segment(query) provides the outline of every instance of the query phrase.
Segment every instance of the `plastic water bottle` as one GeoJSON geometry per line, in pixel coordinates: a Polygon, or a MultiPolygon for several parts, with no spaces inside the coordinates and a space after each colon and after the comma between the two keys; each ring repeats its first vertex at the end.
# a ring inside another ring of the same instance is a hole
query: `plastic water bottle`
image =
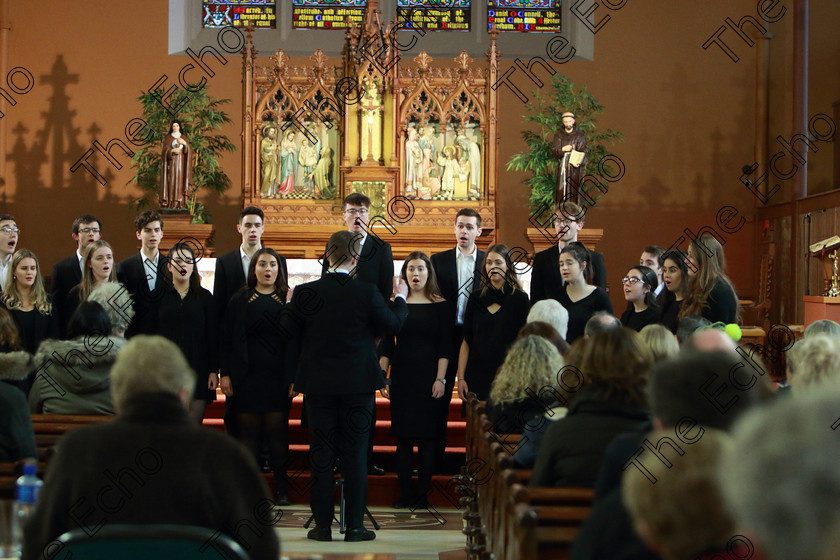
{"type": "Polygon", "coordinates": [[[43,483],[36,475],[37,465],[33,463],[27,463],[23,465],[23,476],[19,477],[16,482],[15,520],[14,520],[12,540],[13,548],[13,554],[20,558],[22,549],[23,535],[23,527],[33,512],[43,483]]]}

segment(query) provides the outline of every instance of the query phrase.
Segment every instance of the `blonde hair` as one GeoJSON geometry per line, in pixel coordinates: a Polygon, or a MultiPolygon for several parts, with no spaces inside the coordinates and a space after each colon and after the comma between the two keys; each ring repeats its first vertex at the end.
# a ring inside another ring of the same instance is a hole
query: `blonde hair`
{"type": "Polygon", "coordinates": [[[678,356],[680,349],[679,342],[674,334],[661,324],[650,324],[641,329],[639,333],[644,343],[652,353],[654,363],[668,358],[678,356]]]}
{"type": "Polygon", "coordinates": [[[837,337],[825,334],[815,334],[801,340],[794,345],[787,353],[788,381],[794,391],[798,391],[807,386],[825,382],[840,380],[840,341],[837,337]]]}
{"type": "MultiPolygon", "coordinates": [[[[621,485],[623,501],[636,525],[645,528],[651,544],[661,546],[672,558],[694,558],[708,550],[724,549],[730,538],[736,534],[736,524],[724,505],[723,493],[718,482],[718,468],[724,453],[732,447],[732,440],[726,433],[715,429],[695,427],[696,439],[690,445],[677,441],[684,454],[671,449],[667,456],[671,466],[660,460],[645,460],[646,474],[638,468],[625,469],[621,485]]],[[[673,431],[651,433],[647,438],[653,442],[673,436],[673,431]]]]}
{"type": "Polygon", "coordinates": [[[47,295],[43,282],[40,265],[36,255],[31,250],[25,249],[20,249],[13,255],[7,275],[6,284],[6,288],[2,295],[2,300],[4,304],[9,310],[20,309],[22,305],[21,296],[14,278],[14,274],[21,261],[27,258],[31,258],[35,261],[36,267],[36,276],[35,281],[32,287],[31,296],[34,307],[38,312],[44,315],[52,315],[52,305],[47,295]]]}
{"type": "Polygon", "coordinates": [[[161,336],[137,335],[118,351],[116,360],[110,371],[112,400],[116,409],[121,410],[128,399],[137,393],[162,392],[177,395],[184,389],[188,389],[187,399],[191,399],[197,376],[190,367],[180,349],[172,342],[161,336]]]}
{"type": "Polygon", "coordinates": [[[544,338],[533,335],[529,335],[515,341],[508,351],[503,364],[501,365],[491,386],[490,397],[496,403],[516,400],[528,396],[527,389],[538,393],[543,387],[556,385],[556,377],[558,373],[564,366],[564,361],[556,347],[544,338]]]}

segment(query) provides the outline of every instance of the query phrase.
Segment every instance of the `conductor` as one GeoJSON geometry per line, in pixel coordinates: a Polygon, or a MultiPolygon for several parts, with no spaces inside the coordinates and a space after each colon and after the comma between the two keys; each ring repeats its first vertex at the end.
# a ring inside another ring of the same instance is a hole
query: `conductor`
{"type": "Polygon", "coordinates": [[[375,539],[375,532],[364,529],[363,518],[367,500],[367,449],[376,391],[385,385],[379,366],[374,339],[384,333],[395,333],[402,325],[407,315],[405,299],[409,289],[403,280],[394,279],[395,298],[392,311],[374,284],[355,279],[351,274],[359,251],[355,248],[360,236],[345,230],[332,234],[328,245],[329,271],[320,279],[295,289],[284,323],[291,332],[299,334],[300,353],[294,390],[306,395],[310,437],[310,460],[312,481],[311,506],[316,525],[307,535],[311,540],[330,541],[334,507],[334,486],[333,467],[336,457],[340,456],[344,480],[347,528],[344,541],[365,541],[375,539]]]}

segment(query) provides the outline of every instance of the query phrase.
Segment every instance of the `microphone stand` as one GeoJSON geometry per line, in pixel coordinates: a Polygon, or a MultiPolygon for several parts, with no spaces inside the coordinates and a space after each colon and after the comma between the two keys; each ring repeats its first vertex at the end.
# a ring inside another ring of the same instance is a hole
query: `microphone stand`
{"type": "Polygon", "coordinates": [[[810,295],[810,261],[811,229],[811,225],[812,217],[810,212],[805,215],[808,225],[807,231],[806,256],[806,286],[805,295],[808,296],[810,295]]]}

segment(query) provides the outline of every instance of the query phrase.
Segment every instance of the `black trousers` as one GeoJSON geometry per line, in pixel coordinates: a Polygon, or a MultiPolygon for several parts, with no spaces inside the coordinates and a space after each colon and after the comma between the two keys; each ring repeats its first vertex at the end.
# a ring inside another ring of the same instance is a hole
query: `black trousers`
{"type": "Polygon", "coordinates": [[[307,395],[307,407],[310,437],[310,464],[312,480],[311,499],[311,509],[318,527],[330,527],[334,516],[334,476],[332,470],[337,457],[341,457],[341,469],[344,480],[347,528],[352,529],[363,528],[363,518],[367,500],[368,479],[367,450],[370,435],[374,404],[374,393],[345,395],[307,395]]]}

